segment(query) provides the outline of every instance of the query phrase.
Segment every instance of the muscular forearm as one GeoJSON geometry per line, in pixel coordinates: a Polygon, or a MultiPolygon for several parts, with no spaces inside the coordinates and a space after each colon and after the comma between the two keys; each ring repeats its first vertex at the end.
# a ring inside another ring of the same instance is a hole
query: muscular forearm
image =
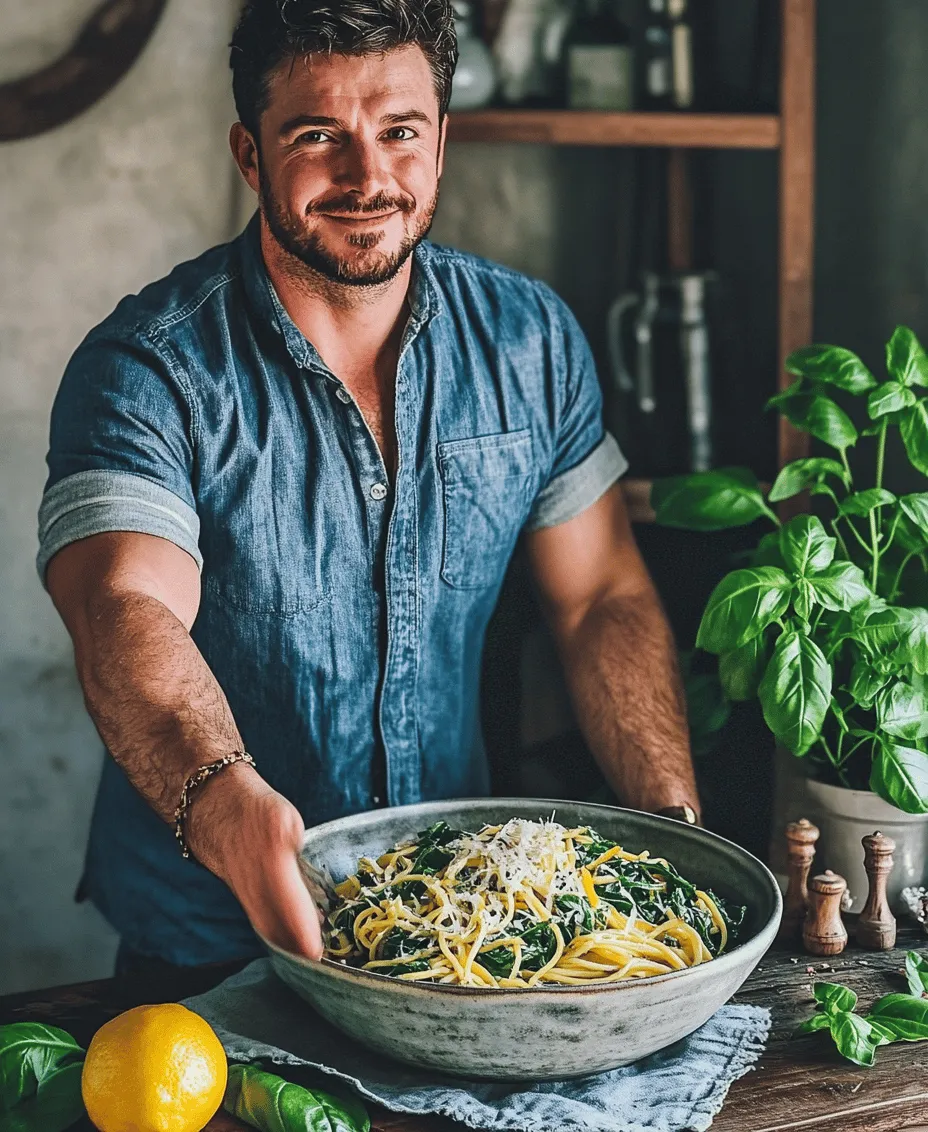
{"type": "Polygon", "coordinates": [[[223,692],[184,626],[160,601],[146,595],[101,592],[88,601],[75,642],[77,665],[87,707],[105,744],[137,790],[164,820],[171,821],[186,778],[198,767],[242,748],[242,741],[223,692]]]}
{"type": "Polygon", "coordinates": [[[690,754],[684,698],[672,635],[656,595],[647,594],[639,598],[615,597],[600,599],[576,626],[558,634],[569,685],[583,733],[606,778],[622,803],[649,811],[685,803],[699,808],[690,754]]]}
{"type": "MultiPolygon", "coordinates": [[[[198,768],[242,748],[242,741],[224,693],[189,634],[199,606],[199,578],[186,554],[159,538],[123,533],[107,533],[70,545],[51,561],[48,573],[49,590],[71,634],[87,707],[106,745],[137,790],[161,818],[171,823],[187,778],[198,768]]],[[[272,789],[254,768],[238,761],[204,781],[193,793],[184,822],[186,840],[193,857],[227,883],[259,934],[283,947],[316,959],[323,953],[318,914],[299,873],[298,858],[305,833],[303,819],[292,803],[272,789]]]]}

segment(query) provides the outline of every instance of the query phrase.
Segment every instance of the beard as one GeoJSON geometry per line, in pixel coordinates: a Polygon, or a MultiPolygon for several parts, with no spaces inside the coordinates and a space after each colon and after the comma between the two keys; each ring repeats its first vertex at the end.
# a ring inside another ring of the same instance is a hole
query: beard
{"type": "Polygon", "coordinates": [[[264,216],[271,234],[286,253],[312,272],[333,283],[358,287],[372,287],[387,283],[395,277],[430,230],[438,202],[438,191],[424,209],[417,210],[415,199],[409,196],[393,197],[381,192],[361,204],[352,196],[323,199],[307,207],[306,216],[328,211],[344,215],[378,213],[397,208],[403,216],[407,230],[398,248],[391,253],[375,251],[383,230],[349,233],[344,238],[345,244],[361,254],[339,254],[330,250],[319,233],[306,230],[297,218],[287,212],[274,195],[262,172],[260,180],[260,199],[264,216]],[[410,219],[413,223],[412,230],[408,231],[410,219]]]}

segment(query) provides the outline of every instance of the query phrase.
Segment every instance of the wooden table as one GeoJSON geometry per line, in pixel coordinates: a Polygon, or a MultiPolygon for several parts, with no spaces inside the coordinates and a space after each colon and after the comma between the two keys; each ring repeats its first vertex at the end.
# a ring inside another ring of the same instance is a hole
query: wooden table
{"type": "MultiPolygon", "coordinates": [[[[830,962],[776,946],[752,974],[735,1000],[770,1007],[774,1019],[770,1043],[756,1070],[732,1085],[725,1107],[712,1125],[715,1132],[928,1132],[928,1045],[901,1043],[878,1049],[876,1066],[866,1070],[840,1059],[827,1036],[817,1035],[794,1039],[790,1036],[797,1024],[812,1013],[811,982],[815,980],[842,982],[856,991],[865,1010],[881,994],[906,989],[902,969],[907,948],[928,950],[928,939],[913,930],[900,930],[899,946],[892,952],[867,952],[853,946],[830,962]]],[[[33,992],[0,999],[0,1023],[30,1020],[43,1021],[65,1028],[85,1047],[101,1023],[136,1004],[176,1000],[208,990],[238,967],[220,966],[194,969],[163,984],[150,980],[116,979],[33,992]]],[[[379,1110],[372,1112],[375,1132],[460,1132],[463,1127],[445,1119],[413,1119],[379,1110]]],[[[221,1113],[208,1126],[209,1132],[232,1132],[244,1126],[221,1113]]],[[[87,1132],[92,1127],[86,1122],[74,1128],[87,1132]]]]}

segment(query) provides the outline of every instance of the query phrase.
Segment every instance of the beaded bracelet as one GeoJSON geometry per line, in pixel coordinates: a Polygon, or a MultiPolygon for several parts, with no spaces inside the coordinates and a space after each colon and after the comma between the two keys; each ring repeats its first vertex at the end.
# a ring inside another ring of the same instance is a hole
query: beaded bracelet
{"type": "Polygon", "coordinates": [[[185,838],[184,822],[190,803],[192,792],[210,777],[229,765],[241,762],[256,766],[253,757],[245,751],[238,751],[225,756],[218,760],[202,766],[187,778],[182,790],[180,801],[174,813],[174,831],[184,858],[190,858],[191,854],[185,838]]]}

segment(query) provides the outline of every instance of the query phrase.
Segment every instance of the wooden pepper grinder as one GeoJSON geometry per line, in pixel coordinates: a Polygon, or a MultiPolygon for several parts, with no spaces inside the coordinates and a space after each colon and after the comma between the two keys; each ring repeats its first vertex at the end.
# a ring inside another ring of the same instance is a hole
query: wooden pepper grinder
{"type": "Polygon", "coordinates": [[[841,897],[848,888],[844,878],[830,870],[813,877],[809,885],[809,905],[803,928],[803,943],[807,952],[821,956],[837,955],[843,951],[848,941],[848,935],[841,917],[841,897]]]}
{"type": "Polygon", "coordinates": [[[808,878],[815,852],[815,845],[819,837],[819,828],[804,818],[796,822],[789,823],[786,828],[788,885],[778,939],[792,941],[799,937],[808,907],[808,878]]]}
{"type": "Polygon", "coordinates": [[[877,831],[862,838],[865,854],[864,865],[869,879],[869,891],[866,903],[860,914],[856,930],[856,940],[862,947],[885,950],[893,948],[896,938],[896,921],[890,910],[887,897],[887,881],[893,866],[894,840],[877,831]]]}

